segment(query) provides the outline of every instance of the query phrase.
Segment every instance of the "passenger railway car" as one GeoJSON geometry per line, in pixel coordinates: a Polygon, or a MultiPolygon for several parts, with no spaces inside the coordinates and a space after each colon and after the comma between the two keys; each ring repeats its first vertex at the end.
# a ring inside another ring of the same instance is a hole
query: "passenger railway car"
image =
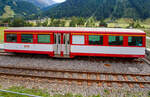
{"type": "Polygon", "coordinates": [[[94,28],[66,27],[20,27],[18,28],[12,28],[5,30],[4,41],[5,41],[4,48],[6,52],[26,53],[47,54],[52,57],[64,57],[85,56],[94,56],[113,57],[131,57],[136,58],[145,56],[145,41],[146,35],[144,31],[132,29],[112,28],[94,28]]]}

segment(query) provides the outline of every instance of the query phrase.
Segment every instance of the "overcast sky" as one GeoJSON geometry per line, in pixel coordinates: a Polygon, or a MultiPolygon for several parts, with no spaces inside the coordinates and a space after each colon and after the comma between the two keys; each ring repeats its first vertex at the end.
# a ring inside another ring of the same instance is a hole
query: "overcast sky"
{"type": "Polygon", "coordinates": [[[43,2],[43,4],[51,5],[57,3],[61,3],[67,0],[38,0],[36,1],[43,2]]]}

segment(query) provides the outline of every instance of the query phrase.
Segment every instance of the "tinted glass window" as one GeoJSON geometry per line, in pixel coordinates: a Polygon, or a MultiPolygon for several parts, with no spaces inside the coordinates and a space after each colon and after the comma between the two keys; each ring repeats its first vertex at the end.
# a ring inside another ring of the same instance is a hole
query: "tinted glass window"
{"type": "Polygon", "coordinates": [[[109,36],[109,45],[123,45],[123,36],[109,36]]]}
{"type": "Polygon", "coordinates": [[[17,42],[17,35],[15,34],[6,34],[6,41],[9,42],[17,42]]]}
{"type": "Polygon", "coordinates": [[[38,35],[38,43],[50,43],[50,35],[38,35]]]}
{"type": "Polygon", "coordinates": [[[89,35],[89,44],[92,45],[102,45],[103,43],[103,36],[93,35],[89,35]]]}
{"type": "Polygon", "coordinates": [[[143,37],[141,37],[129,36],[128,39],[128,45],[131,46],[142,46],[142,43],[143,37]]]}
{"type": "Polygon", "coordinates": [[[21,37],[21,42],[28,43],[33,43],[33,35],[31,34],[22,34],[21,37]]]}
{"type": "Polygon", "coordinates": [[[84,37],[85,39],[84,35],[73,35],[72,38],[72,44],[84,44],[85,42],[84,37]]]}

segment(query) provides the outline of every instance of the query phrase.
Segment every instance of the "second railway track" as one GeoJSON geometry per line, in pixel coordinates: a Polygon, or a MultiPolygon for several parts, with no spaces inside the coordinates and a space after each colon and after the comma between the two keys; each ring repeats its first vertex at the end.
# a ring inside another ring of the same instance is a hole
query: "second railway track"
{"type": "Polygon", "coordinates": [[[83,82],[86,82],[88,86],[89,85],[92,85],[93,83],[97,83],[98,86],[102,86],[104,83],[108,84],[106,85],[110,87],[114,86],[111,84],[115,83],[118,84],[119,87],[121,87],[125,84],[126,84],[131,88],[133,88],[135,84],[139,85],[140,88],[144,88],[146,85],[150,85],[150,74],[144,74],[120,73],[115,73],[111,72],[109,73],[103,72],[99,72],[83,71],[67,70],[49,69],[34,68],[18,67],[14,67],[0,66],[0,75],[14,76],[21,77],[27,77],[36,78],[52,80],[58,80],[59,82],[62,81],[67,81],[68,83],[77,82],[78,85],[82,85],[83,82]]]}

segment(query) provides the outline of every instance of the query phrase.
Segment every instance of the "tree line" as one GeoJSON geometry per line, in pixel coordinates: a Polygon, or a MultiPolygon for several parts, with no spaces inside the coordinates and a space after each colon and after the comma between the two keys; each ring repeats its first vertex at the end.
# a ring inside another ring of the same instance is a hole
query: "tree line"
{"type": "MultiPolygon", "coordinates": [[[[2,26],[2,24],[8,24],[9,27],[108,27],[108,22],[106,22],[103,18],[102,20],[98,20],[94,17],[87,18],[81,17],[76,17],[66,18],[58,19],[52,18],[48,18],[36,20],[27,20],[23,17],[16,17],[12,18],[9,18],[1,20],[0,21],[0,26],[2,26]]],[[[128,24],[130,25],[126,27],[129,28],[144,28],[144,26],[142,26],[141,27],[140,22],[136,21],[133,21],[128,24]]]]}

